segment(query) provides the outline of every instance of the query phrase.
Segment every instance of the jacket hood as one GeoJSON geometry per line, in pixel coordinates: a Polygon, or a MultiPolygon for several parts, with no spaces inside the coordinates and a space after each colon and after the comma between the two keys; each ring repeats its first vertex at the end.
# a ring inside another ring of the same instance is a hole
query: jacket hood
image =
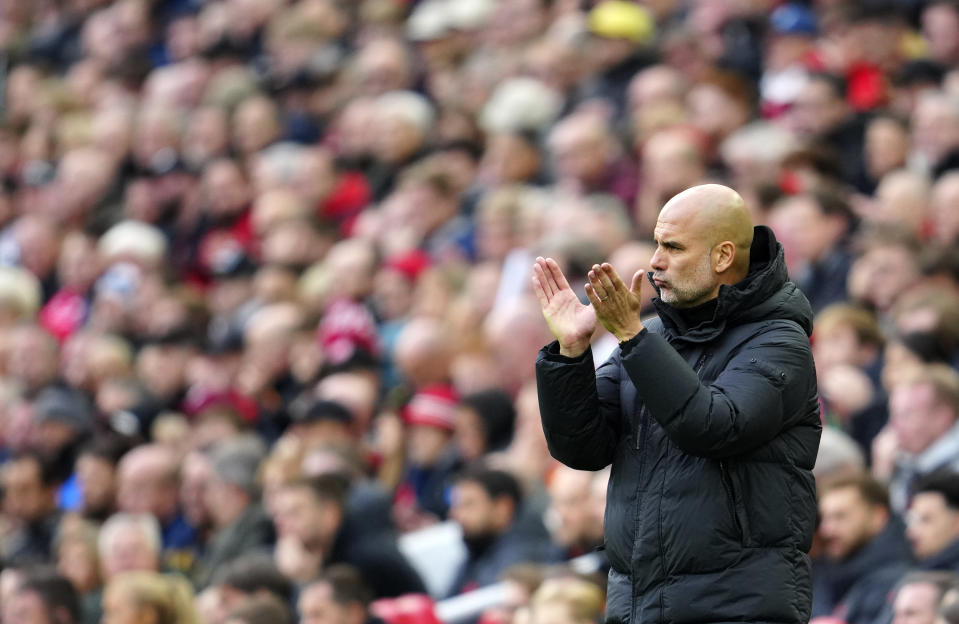
{"type": "MultiPolygon", "coordinates": [[[[750,250],[750,267],[746,278],[733,285],[721,285],[712,320],[688,328],[680,312],[657,297],[653,302],[666,329],[677,338],[689,342],[706,342],[715,338],[728,327],[761,320],[791,320],[800,325],[807,335],[811,335],[813,324],[813,312],[807,299],[794,283],[789,281],[782,246],[776,239],[772,230],[765,226],[755,226],[753,240],[750,250]]],[[[652,283],[652,272],[648,276],[652,283]]]]}

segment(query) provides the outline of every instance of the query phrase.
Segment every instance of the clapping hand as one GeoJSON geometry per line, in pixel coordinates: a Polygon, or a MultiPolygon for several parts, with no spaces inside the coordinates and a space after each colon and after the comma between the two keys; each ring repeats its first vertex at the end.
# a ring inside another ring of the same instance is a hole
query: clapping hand
{"type": "Polygon", "coordinates": [[[643,326],[640,320],[640,312],[642,304],[641,289],[645,270],[641,269],[633,275],[631,284],[628,288],[613,267],[608,263],[592,266],[588,274],[589,282],[585,288],[587,296],[595,310],[599,322],[621,342],[631,339],[643,330],[643,326]]]}
{"type": "Polygon", "coordinates": [[[597,316],[593,306],[583,304],[574,292],[555,260],[548,258],[537,257],[533,269],[533,288],[541,307],[543,315],[550,330],[558,341],[560,346],[560,353],[569,357],[577,357],[586,351],[597,325],[597,316]]]}

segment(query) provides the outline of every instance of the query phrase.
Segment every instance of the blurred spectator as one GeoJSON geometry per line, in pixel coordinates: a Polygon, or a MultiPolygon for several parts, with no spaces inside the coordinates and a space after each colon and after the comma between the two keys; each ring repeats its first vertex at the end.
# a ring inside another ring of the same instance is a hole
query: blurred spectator
{"type": "Polygon", "coordinates": [[[327,566],[339,563],[345,563],[358,567],[376,597],[395,596],[407,593],[426,593],[422,581],[398,549],[393,535],[377,526],[364,526],[358,523],[346,522],[348,485],[339,475],[326,475],[296,481],[285,486],[278,492],[274,515],[274,522],[278,538],[274,554],[277,567],[288,577],[301,584],[314,578],[327,566]]]}
{"type": "Polygon", "coordinates": [[[875,316],[867,310],[845,304],[834,304],[827,307],[815,317],[813,350],[818,382],[826,420],[835,424],[851,435],[864,451],[868,454],[872,440],[888,420],[887,398],[881,384],[883,337],[875,316]]]}
{"type": "Polygon", "coordinates": [[[959,474],[944,469],[919,478],[912,487],[912,495],[909,510],[907,514],[907,535],[911,543],[919,568],[930,570],[945,570],[955,572],[959,569],[959,474]]]}
{"type": "Polygon", "coordinates": [[[212,532],[204,553],[198,562],[195,578],[198,585],[204,587],[209,584],[219,568],[241,554],[260,549],[266,549],[274,542],[274,532],[268,516],[259,501],[256,474],[258,466],[265,454],[262,442],[258,438],[247,436],[225,440],[214,445],[210,451],[212,478],[204,494],[204,502],[211,521],[212,532]]]}
{"type": "Polygon", "coordinates": [[[800,287],[809,300],[814,312],[818,312],[828,305],[839,302],[846,298],[847,287],[846,282],[853,260],[848,246],[849,238],[856,224],[855,216],[845,198],[837,192],[825,189],[817,189],[806,193],[786,197],[775,204],[769,216],[769,221],[783,245],[787,265],[791,277],[800,287]]]}
{"type": "Polygon", "coordinates": [[[295,585],[277,567],[268,553],[251,553],[238,556],[220,568],[211,585],[203,592],[207,597],[215,596],[218,609],[223,617],[234,610],[242,607],[252,599],[259,597],[273,598],[285,605],[289,605],[294,595],[295,585]]]}
{"type": "Polygon", "coordinates": [[[919,275],[918,258],[919,244],[913,235],[902,226],[884,227],[876,227],[862,233],[858,243],[861,249],[848,274],[847,287],[849,298],[856,302],[872,308],[880,315],[881,322],[903,292],[914,285],[919,275]]]}
{"type": "Polygon", "coordinates": [[[605,599],[603,590],[594,583],[574,578],[546,579],[532,595],[530,621],[534,624],[560,623],[565,624],[584,624],[597,621],[602,615],[605,599]]]}
{"type": "Polygon", "coordinates": [[[612,193],[629,206],[635,201],[637,183],[633,165],[625,159],[606,122],[595,114],[581,114],[566,117],[554,126],[549,137],[548,144],[555,171],[556,184],[565,192],[584,195],[596,192],[612,193]]]}
{"type": "Polygon", "coordinates": [[[889,401],[889,426],[875,439],[873,447],[873,473],[889,479],[890,498],[893,511],[901,513],[907,509],[909,488],[914,480],[921,475],[943,468],[959,469],[959,451],[956,447],[959,442],[959,374],[945,365],[926,365],[907,369],[891,390],[889,401]]]}
{"type": "Polygon", "coordinates": [[[226,624],[292,624],[293,620],[289,608],[277,599],[270,596],[258,596],[248,600],[245,604],[231,612],[227,617],[226,624]]]}
{"type": "Polygon", "coordinates": [[[796,130],[804,138],[818,142],[832,150],[839,159],[841,177],[844,182],[862,190],[866,184],[863,151],[864,126],[849,105],[847,99],[847,83],[841,77],[827,73],[812,73],[797,96],[791,113],[796,130]]]}
{"type": "Polygon", "coordinates": [[[550,506],[547,512],[546,521],[554,542],[562,549],[561,560],[567,560],[595,550],[602,545],[604,538],[602,516],[595,513],[595,507],[589,504],[594,473],[576,470],[560,465],[553,471],[549,485],[550,506]]]}
{"type": "Polygon", "coordinates": [[[959,10],[951,1],[937,1],[926,3],[921,17],[922,35],[928,47],[930,58],[945,65],[951,65],[959,61],[959,47],[954,36],[959,32],[959,10]]]}
{"type": "Polygon", "coordinates": [[[814,562],[813,617],[832,614],[850,624],[874,622],[880,617],[887,595],[907,570],[908,548],[899,519],[891,514],[885,487],[867,475],[859,473],[820,485],[819,502],[820,525],[818,531],[822,541],[822,556],[814,562]]]}
{"type": "Polygon", "coordinates": [[[407,529],[445,519],[448,511],[451,483],[454,472],[461,467],[462,459],[457,453],[452,441],[456,426],[458,397],[454,389],[447,385],[432,384],[423,387],[415,393],[401,411],[401,416],[406,427],[405,472],[397,488],[394,512],[402,528],[407,529]]]}
{"type": "Polygon", "coordinates": [[[80,604],[77,592],[66,578],[52,571],[38,569],[24,575],[23,579],[19,582],[15,591],[9,598],[9,604],[3,607],[4,621],[43,624],[78,624],[82,622],[80,604]]]}
{"type": "Polygon", "coordinates": [[[49,461],[45,461],[37,452],[25,451],[7,460],[2,467],[3,511],[10,524],[10,533],[3,539],[2,561],[5,566],[10,565],[51,561],[53,541],[61,520],[61,514],[56,506],[55,494],[59,483],[54,480],[53,467],[49,461]]]}
{"type": "Polygon", "coordinates": [[[450,516],[462,528],[463,540],[469,552],[469,557],[457,574],[450,593],[457,594],[494,582],[510,565],[524,561],[542,562],[546,557],[545,544],[538,543],[528,535],[524,535],[517,520],[523,504],[523,494],[519,483],[514,476],[504,471],[488,469],[480,466],[466,471],[459,475],[453,488],[450,516]]]}
{"type": "Polygon", "coordinates": [[[955,211],[951,209],[959,198],[959,175],[955,172],[949,172],[944,174],[938,179],[933,187],[929,210],[933,239],[941,245],[953,245],[959,238],[959,221],[956,217],[955,211]]]}
{"type": "Polygon", "coordinates": [[[479,460],[489,453],[505,450],[512,440],[516,415],[511,397],[504,391],[497,389],[490,389],[469,394],[460,398],[459,405],[456,416],[454,438],[460,457],[467,463],[479,460]]]}
{"type": "Polygon", "coordinates": [[[191,549],[196,546],[196,536],[192,527],[187,523],[178,507],[178,459],[169,448],[156,444],[135,447],[124,455],[119,463],[117,473],[117,506],[120,511],[153,515],[161,525],[163,551],[171,550],[191,549]]]}
{"type": "Polygon", "coordinates": [[[343,624],[374,624],[380,621],[369,614],[369,605],[372,599],[372,593],[365,584],[358,570],[350,566],[341,564],[328,567],[318,578],[307,585],[301,590],[297,607],[300,624],[331,624],[335,622],[343,624]]]}
{"type": "Polygon", "coordinates": [[[934,624],[939,607],[945,594],[950,591],[954,591],[959,584],[959,580],[953,572],[914,572],[905,576],[900,582],[896,588],[892,610],[893,614],[892,623],[897,624],[934,624]]]}
{"type": "Polygon", "coordinates": [[[193,592],[187,580],[177,575],[164,575],[154,572],[127,572],[119,575],[108,583],[104,592],[103,606],[104,612],[103,621],[121,624],[134,624],[140,621],[168,621],[186,624],[196,624],[200,621],[193,605],[193,592]]]}
{"type": "Polygon", "coordinates": [[[101,528],[98,540],[98,550],[102,576],[106,582],[121,573],[131,571],[161,571],[161,550],[159,526],[155,518],[148,514],[117,513],[110,517],[101,528]]]}

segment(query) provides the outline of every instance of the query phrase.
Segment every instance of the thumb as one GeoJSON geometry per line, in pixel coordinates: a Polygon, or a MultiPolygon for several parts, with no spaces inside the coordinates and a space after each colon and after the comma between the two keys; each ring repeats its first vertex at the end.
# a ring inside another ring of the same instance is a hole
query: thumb
{"type": "Polygon", "coordinates": [[[642,286],[643,280],[646,274],[646,269],[639,269],[633,276],[630,288],[631,293],[638,297],[641,296],[642,286]]]}

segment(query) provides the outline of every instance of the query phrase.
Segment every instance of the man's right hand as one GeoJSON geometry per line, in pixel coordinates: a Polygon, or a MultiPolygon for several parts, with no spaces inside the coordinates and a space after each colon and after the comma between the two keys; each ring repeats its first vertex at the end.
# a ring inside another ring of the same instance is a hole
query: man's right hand
{"type": "Polygon", "coordinates": [[[575,294],[555,260],[548,258],[537,257],[533,269],[533,288],[541,307],[543,315],[551,332],[559,342],[561,354],[570,357],[577,357],[586,351],[597,325],[597,317],[592,305],[584,305],[575,294]]]}

